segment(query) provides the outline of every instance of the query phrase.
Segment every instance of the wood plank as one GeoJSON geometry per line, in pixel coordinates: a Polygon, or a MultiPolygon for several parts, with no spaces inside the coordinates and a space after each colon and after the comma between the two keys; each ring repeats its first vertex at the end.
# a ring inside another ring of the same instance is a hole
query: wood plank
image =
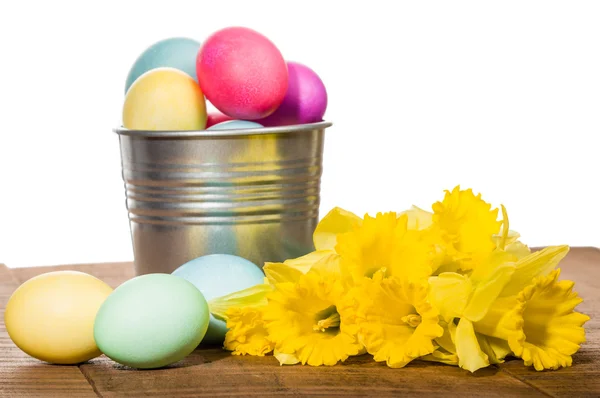
{"type": "Polygon", "coordinates": [[[592,317],[586,324],[586,341],[574,357],[573,366],[556,371],[538,372],[531,368],[524,367],[521,361],[511,361],[499,366],[502,370],[544,392],[557,397],[571,397],[600,396],[600,249],[594,248],[576,248],[571,250],[561,264],[561,279],[567,279],[575,281],[575,289],[585,301],[576,310],[592,317]]]}
{"type": "Polygon", "coordinates": [[[419,362],[413,363],[403,369],[391,369],[381,363],[375,363],[369,356],[353,357],[344,364],[332,367],[282,366],[272,357],[243,357],[233,356],[218,348],[208,349],[199,349],[182,361],[168,368],[148,371],[131,370],[104,358],[93,360],[90,364],[82,365],[82,369],[89,379],[93,380],[98,391],[104,397],[113,397],[125,395],[162,396],[264,396],[288,394],[293,395],[336,396],[429,396],[437,393],[446,395],[499,397],[516,396],[547,396],[494,367],[480,371],[473,375],[456,367],[419,362]]]}
{"type": "Polygon", "coordinates": [[[47,364],[30,357],[15,346],[8,335],[4,323],[4,308],[11,294],[19,285],[8,268],[0,263],[0,397],[32,397],[36,396],[53,397],[64,397],[68,396],[85,397],[96,397],[95,392],[77,366],[61,366],[47,364]]]}

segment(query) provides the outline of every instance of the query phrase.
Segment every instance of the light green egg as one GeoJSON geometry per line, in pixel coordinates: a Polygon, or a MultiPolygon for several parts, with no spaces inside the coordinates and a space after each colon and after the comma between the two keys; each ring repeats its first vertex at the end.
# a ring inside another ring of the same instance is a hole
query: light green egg
{"type": "Polygon", "coordinates": [[[195,349],[204,337],[209,323],[209,312],[206,300],[200,291],[191,283],[183,278],[168,274],[149,274],[136,277],[124,283],[114,290],[104,302],[97,314],[94,325],[94,338],[99,349],[107,356],[118,363],[135,368],[143,369],[160,368],[183,359],[195,349]]]}

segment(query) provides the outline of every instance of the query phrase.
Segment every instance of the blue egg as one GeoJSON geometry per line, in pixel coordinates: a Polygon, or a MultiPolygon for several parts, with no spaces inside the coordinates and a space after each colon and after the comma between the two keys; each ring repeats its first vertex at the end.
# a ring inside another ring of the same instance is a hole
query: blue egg
{"type": "MultiPolygon", "coordinates": [[[[180,266],[171,274],[184,278],[196,286],[203,294],[207,301],[219,297],[260,284],[264,283],[264,273],[257,265],[241,257],[227,254],[213,254],[196,258],[180,266]]],[[[227,330],[226,323],[211,314],[208,329],[201,343],[214,344],[222,344],[227,330]]]]}
{"type": "Polygon", "coordinates": [[[136,79],[147,71],[160,67],[171,67],[183,71],[197,81],[196,70],[196,57],[201,45],[199,42],[189,38],[179,37],[175,37],[162,40],[155,43],[149,47],[137,58],[130,71],[127,77],[125,91],[126,92],[136,79]]]}
{"type": "Polygon", "coordinates": [[[206,130],[222,130],[245,129],[249,129],[260,128],[265,127],[259,123],[243,120],[229,120],[213,125],[206,130]]]}

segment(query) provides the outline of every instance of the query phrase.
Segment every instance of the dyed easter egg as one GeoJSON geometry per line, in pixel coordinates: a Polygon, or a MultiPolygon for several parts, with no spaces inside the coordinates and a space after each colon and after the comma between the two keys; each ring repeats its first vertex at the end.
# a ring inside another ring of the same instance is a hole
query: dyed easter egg
{"type": "Polygon", "coordinates": [[[56,271],[37,276],[23,283],[11,296],[6,306],[4,317],[5,325],[8,333],[14,344],[29,355],[43,361],[56,364],[77,364],[101,355],[93,337],[93,326],[96,315],[102,304],[113,290],[104,282],[88,274],[74,271],[56,271]]]}
{"type": "Polygon", "coordinates": [[[265,36],[253,30],[242,27],[230,27],[215,32],[202,44],[197,57],[197,76],[199,84],[207,98],[218,110],[235,119],[253,120],[269,116],[281,103],[285,95],[288,83],[287,69],[283,56],[274,44],[265,36]]]}
{"type": "Polygon", "coordinates": [[[172,37],[156,42],[147,48],[138,57],[132,66],[128,74],[126,81],[125,92],[128,90],[135,80],[148,71],[160,67],[170,67],[178,69],[196,79],[196,59],[198,51],[200,47],[200,43],[193,39],[182,37],[172,37]]]}
{"type": "MultiPolygon", "coordinates": [[[[174,275],[184,278],[194,284],[203,294],[207,301],[263,283],[264,279],[264,274],[258,266],[251,262],[238,256],[226,254],[213,254],[196,258],[182,265],[173,272],[174,275]]],[[[211,314],[208,329],[202,342],[208,344],[219,344],[223,343],[227,328],[225,322],[211,314]]]]}
{"type": "Polygon", "coordinates": [[[98,312],[94,326],[94,335],[97,345],[104,354],[118,363],[135,368],[143,369],[158,368],[177,362],[191,353],[198,345],[206,333],[209,317],[207,302],[200,291],[190,282],[182,278],[169,274],[146,274],[129,280],[118,287],[105,301],[98,312]]]}
{"type": "Polygon", "coordinates": [[[267,117],[256,121],[268,127],[309,123],[322,121],[324,115],[327,107],[328,98],[325,86],[319,76],[310,68],[302,64],[295,62],[288,62],[288,87],[284,100],[274,113],[267,117]]]}
{"type": "Polygon", "coordinates": [[[123,109],[123,126],[128,129],[139,130],[203,130],[206,125],[206,104],[204,96],[199,86],[195,80],[182,71],[172,68],[164,67],[148,71],[137,79],[127,92],[123,109]]]}
{"type": "Polygon", "coordinates": [[[207,128],[225,121],[232,120],[232,118],[218,111],[213,111],[215,112],[210,112],[207,114],[207,118],[206,127],[207,128]]]}
{"type": "Polygon", "coordinates": [[[247,129],[262,128],[262,125],[254,122],[242,120],[229,120],[231,121],[226,121],[213,125],[206,130],[222,130],[243,129],[247,129]]]}

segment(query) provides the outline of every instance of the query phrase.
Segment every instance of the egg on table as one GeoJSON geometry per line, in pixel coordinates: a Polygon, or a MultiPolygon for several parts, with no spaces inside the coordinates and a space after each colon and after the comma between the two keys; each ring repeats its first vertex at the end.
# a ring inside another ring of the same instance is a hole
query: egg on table
{"type": "Polygon", "coordinates": [[[196,70],[198,82],[207,99],[221,112],[235,119],[252,120],[265,117],[272,113],[281,103],[285,95],[288,83],[287,69],[284,58],[276,46],[265,36],[253,30],[243,27],[229,27],[215,32],[203,42],[198,53],[196,70]]]}
{"type": "MultiPolygon", "coordinates": [[[[212,254],[199,257],[184,264],[175,270],[172,274],[184,278],[194,284],[202,293],[207,301],[220,297],[263,283],[264,279],[264,273],[257,265],[241,257],[227,254],[212,254]]],[[[208,329],[202,343],[207,344],[222,344],[227,331],[226,322],[211,314],[208,329]]]]}
{"type": "Polygon", "coordinates": [[[110,286],[92,275],[75,271],[54,271],[37,276],[21,284],[10,298],[6,306],[4,317],[7,332],[14,343],[23,351],[33,357],[46,362],[57,364],[78,364],[102,355],[94,340],[93,330],[96,314],[103,303],[113,290],[110,286]]]}
{"type": "Polygon", "coordinates": [[[104,354],[116,362],[134,368],[143,369],[160,368],[176,362],[186,357],[196,348],[206,333],[209,317],[207,303],[202,294],[193,284],[182,278],[169,274],[146,274],[131,279],[116,288],[103,304],[97,314],[94,326],[94,335],[97,345],[104,354]]]}
{"type": "Polygon", "coordinates": [[[298,124],[311,123],[322,121],[324,115],[327,107],[328,98],[326,89],[324,84],[320,78],[312,69],[305,65],[295,62],[287,62],[289,82],[286,94],[280,106],[271,115],[256,121],[267,127],[298,124]]]}
{"type": "Polygon", "coordinates": [[[136,79],[148,71],[160,67],[170,67],[178,69],[187,74],[194,79],[196,79],[196,57],[201,44],[197,41],[190,38],[182,37],[173,37],[156,42],[144,50],[138,57],[130,69],[126,81],[125,91],[126,93],[136,79]]]}
{"type": "Polygon", "coordinates": [[[167,67],[161,67],[146,72],[135,81],[126,94],[123,109],[123,126],[128,129],[139,130],[201,130],[205,129],[207,119],[205,98],[199,86],[193,78],[178,69],[167,67]]]}
{"type": "Polygon", "coordinates": [[[264,127],[260,124],[255,122],[242,120],[230,120],[226,121],[213,125],[206,130],[223,130],[244,129],[254,129],[264,127]]]}

